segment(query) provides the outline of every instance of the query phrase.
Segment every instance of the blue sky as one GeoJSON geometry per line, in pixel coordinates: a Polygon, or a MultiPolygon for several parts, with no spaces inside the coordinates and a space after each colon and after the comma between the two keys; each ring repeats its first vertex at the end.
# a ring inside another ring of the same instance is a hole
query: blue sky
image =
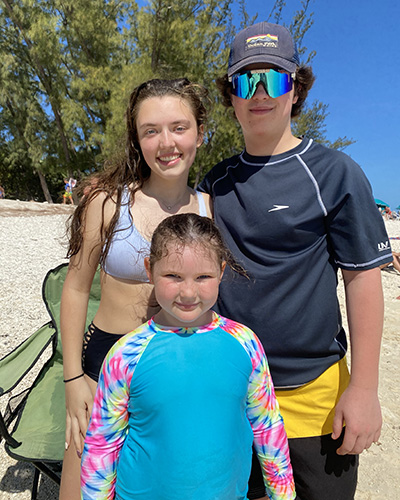
{"type": "MultiPolygon", "coordinates": [[[[400,17],[400,2],[391,0],[364,0],[359,2],[352,0],[313,0],[310,5],[310,11],[314,12],[314,22],[303,41],[306,47],[317,52],[312,64],[317,79],[309,96],[310,101],[318,100],[328,105],[329,114],[326,121],[328,139],[333,141],[340,136],[355,139],[355,143],[344,150],[362,167],[372,185],[374,196],[388,203],[393,209],[400,205],[400,129],[399,125],[400,105],[400,30],[398,25],[400,17]]],[[[259,0],[247,0],[247,11],[252,15],[258,12],[257,22],[267,19],[273,1],[259,0]]],[[[300,8],[300,0],[287,0],[283,22],[289,23],[294,12],[300,8]]]]}

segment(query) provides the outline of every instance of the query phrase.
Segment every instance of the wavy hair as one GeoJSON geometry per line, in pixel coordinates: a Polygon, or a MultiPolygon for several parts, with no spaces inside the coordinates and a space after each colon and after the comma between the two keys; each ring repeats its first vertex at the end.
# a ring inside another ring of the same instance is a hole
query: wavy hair
{"type": "Polygon", "coordinates": [[[103,171],[94,173],[85,180],[79,188],[83,195],[70,221],[69,230],[69,245],[67,257],[75,256],[82,248],[86,213],[90,202],[101,193],[105,194],[102,206],[102,219],[100,231],[100,243],[101,247],[100,264],[103,264],[109,250],[119,217],[123,191],[127,188],[130,193],[130,202],[134,202],[135,193],[142,188],[144,184],[150,177],[151,171],[144,159],[140,147],[136,123],[140,105],[144,100],[154,97],[176,96],[184,100],[189,106],[195,118],[198,128],[206,122],[207,114],[205,103],[208,93],[203,86],[192,83],[186,78],[169,80],[153,79],[141,84],[132,91],[126,113],[126,141],[125,154],[120,154],[111,160],[105,162],[103,171]],[[115,203],[116,209],[110,223],[106,225],[104,221],[105,204],[110,200],[115,203]]]}
{"type": "Polygon", "coordinates": [[[153,234],[151,244],[149,262],[151,271],[155,263],[166,257],[169,251],[168,245],[173,244],[182,249],[186,246],[193,245],[199,245],[210,252],[210,254],[215,256],[221,269],[224,261],[234,271],[242,275],[247,277],[246,271],[238,264],[230,251],[225,244],[219,230],[211,219],[194,213],[175,214],[165,219],[158,225],[153,234]]]}

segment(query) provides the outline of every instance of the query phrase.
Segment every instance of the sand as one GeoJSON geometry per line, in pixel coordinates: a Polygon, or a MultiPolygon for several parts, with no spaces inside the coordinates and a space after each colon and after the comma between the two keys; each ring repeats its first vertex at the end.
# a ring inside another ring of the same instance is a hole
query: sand
{"type": "MultiPolygon", "coordinates": [[[[66,253],[65,224],[73,210],[72,206],[52,205],[41,203],[0,200],[0,358],[5,355],[49,319],[41,298],[41,284],[48,270],[63,262],[66,253]]],[[[385,299],[385,318],[382,348],[380,380],[380,395],[383,417],[382,433],[379,442],[363,453],[360,458],[360,469],[356,500],[397,500],[400,496],[398,489],[400,473],[400,387],[398,382],[400,378],[400,273],[392,269],[381,272],[385,299]]],[[[32,465],[14,461],[6,454],[2,442],[0,448],[0,500],[16,499],[21,500],[30,499],[33,470],[32,465]]],[[[58,489],[47,477],[40,481],[38,500],[57,500],[58,489]]],[[[385,222],[390,238],[400,237],[400,221],[385,222]]],[[[393,250],[400,251],[400,240],[391,239],[393,250]]],[[[339,297],[342,306],[344,296],[342,282],[339,286],[339,297]]],[[[4,402],[0,402],[0,409],[4,409],[4,402]]]]}

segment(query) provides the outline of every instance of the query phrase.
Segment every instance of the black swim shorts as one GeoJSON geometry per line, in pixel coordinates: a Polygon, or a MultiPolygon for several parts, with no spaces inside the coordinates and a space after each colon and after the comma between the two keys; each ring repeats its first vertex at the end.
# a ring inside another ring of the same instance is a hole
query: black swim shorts
{"type": "Polygon", "coordinates": [[[102,364],[108,352],[117,341],[125,335],[121,334],[114,334],[103,331],[91,323],[88,328],[88,330],[84,335],[82,355],[82,365],[84,373],[97,382],[98,382],[100,372],[102,364]]]}

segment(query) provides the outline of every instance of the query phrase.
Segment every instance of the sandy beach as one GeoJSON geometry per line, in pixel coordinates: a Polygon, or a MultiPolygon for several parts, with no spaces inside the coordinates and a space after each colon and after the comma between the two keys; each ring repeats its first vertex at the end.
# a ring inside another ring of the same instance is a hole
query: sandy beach
{"type": "MultiPolygon", "coordinates": [[[[41,295],[42,282],[48,270],[66,261],[66,222],[74,207],[41,203],[0,200],[0,357],[3,357],[49,319],[41,295]]],[[[380,385],[380,395],[383,417],[383,425],[380,441],[360,456],[360,469],[356,500],[395,500],[399,498],[398,486],[400,474],[400,388],[399,384],[400,374],[400,273],[390,268],[381,271],[385,300],[385,318],[381,360],[380,385]]],[[[15,461],[5,453],[2,442],[0,448],[0,500],[16,499],[21,500],[30,500],[33,466],[15,461]]],[[[57,500],[59,490],[48,478],[43,478],[40,483],[38,500],[57,500]]],[[[386,226],[393,250],[400,251],[400,221],[386,221],[386,226]]],[[[343,285],[339,282],[339,295],[343,314],[345,318],[343,285]]],[[[0,407],[3,411],[5,401],[0,401],[0,407]]]]}

